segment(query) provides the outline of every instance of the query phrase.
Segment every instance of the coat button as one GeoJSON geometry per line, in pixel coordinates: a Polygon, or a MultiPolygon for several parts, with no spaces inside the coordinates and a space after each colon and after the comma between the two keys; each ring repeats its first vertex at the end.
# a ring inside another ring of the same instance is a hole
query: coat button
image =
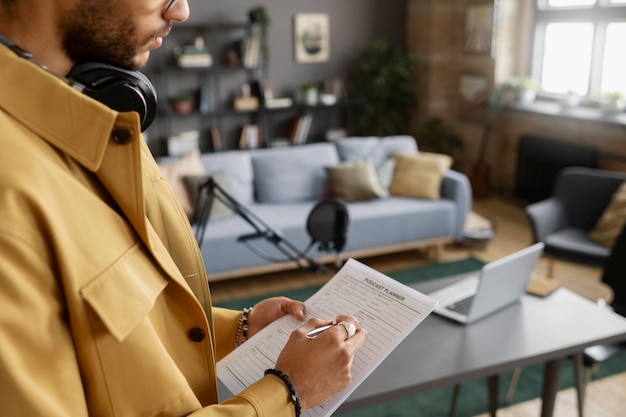
{"type": "Polygon", "coordinates": [[[188,333],[188,336],[191,341],[196,342],[201,342],[204,340],[205,336],[205,332],[203,329],[197,327],[191,328],[188,333]]]}
{"type": "Polygon", "coordinates": [[[113,140],[118,144],[122,145],[127,143],[131,138],[133,134],[131,130],[125,129],[115,129],[112,133],[113,140]]]}

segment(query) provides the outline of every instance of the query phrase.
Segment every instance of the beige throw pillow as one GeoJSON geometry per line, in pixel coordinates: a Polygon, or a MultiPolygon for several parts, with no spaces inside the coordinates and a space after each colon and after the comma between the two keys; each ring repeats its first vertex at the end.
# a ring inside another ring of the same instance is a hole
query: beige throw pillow
{"type": "Polygon", "coordinates": [[[326,168],[330,189],[332,196],[347,201],[355,201],[373,199],[386,197],[386,193],[379,183],[377,174],[372,162],[368,159],[355,162],[349,162],[326,168]]]}
{"type": "Polygon", "coordinates": [[[440,199],[440,189],[443,176],[447,170],[451,167],[453,161],[450,156],[443,154],[424,152],[420,152],[415,154],[410,154],[396,153],[392,155],[396,162],[393,178],[389,190],[390,195],[396,196],[417,198],[436,199],[440,199]]]}
{"type": "MultiPolygon", "coordinates": [[[[225,192],[228,192],[227,183],[222,173],[217,172],[210,175],[203,175],[183,176],[192,205],[192,210],[196,208],[195,204],[198,197],[198,193],[201,185],[206,183],[209,178],[212,177],[216,184],[220,186],[225,192]]],[[[228,217],[234,214],[228,207],[217,198],[214,197],[209,216],[209,222],[228,217]]],[[[208,189],[205,188],[200,195],[197,207],[200,211],[206,203],[208,193],[208,189]]],[[[201,213],[191,213],[197,216],[201,213]]],[[[194,220],[198,219],[190,218],[194,220]]]]}
{"type": "Polygon", "coordinates": [[[188,192],[184,179],[185,176],[196,175],[204,175],[205,171],[200,158],[200,152],[196,150],[180,158],[160,165],[161,170],[164,176],[169,183],[180,202],[187,216],[191,217],[193,208],[192,206],[193,202],[188,192]]]}
{"type": "Polygon", "coordinates": [[[590,238],[607,247],[612,248],[626,221],[626,181],[615,191],[608,205],[594,227],[589,233],[590,238]]]}

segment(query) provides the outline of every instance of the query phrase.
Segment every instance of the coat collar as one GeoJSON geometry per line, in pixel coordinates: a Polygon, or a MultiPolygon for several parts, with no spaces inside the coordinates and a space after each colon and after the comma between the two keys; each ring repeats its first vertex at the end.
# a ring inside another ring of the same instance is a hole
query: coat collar
{"type": "Polygon", "coordinates": [[[9,114],[48,143],[76,161],[99,178],[140,235],[145,239],[147,235],[141,173],[140,143],[141,139],[138,115],[133,112],[119,113],[74,89],[66,80],[53,74],[29,60],[20,57],[5,47],[0,47],[0,80],[1,84],[0,107],[9,114]],[[124,142],[118,139],[124,135],[124,142]]]}
{"type": "Polygon", "coordinates": [[[96,175],[118,205],[146,245],[169,275],[180,282],[184,282],[180,272],[172,258],[164,255],[168,252],[147,219],[142,172],[142,153],[149,153],[141,135],[139,117],[135,112],[117,112],[72,88],[67,81],[54,75],[31,61],[20,57],[6,47],[0,46],[0,108],[28,129],[96,175]],[[121,141],[118,132],[122,132],[126,140],[121,141]]]}
{"type": "Polygon", "coordinates": [[[0,77],[3,93],[0,97],[0,107],[9,114],[54,146],[70,156],[91,171],[95,172],[99,169],[105,154],[112,129],[119,118],[119,114],[100,103],[87,97],[70,86],[67,81],[49,72],[33,62],[20,57],[5,46],[0,45],[0,77]]]}

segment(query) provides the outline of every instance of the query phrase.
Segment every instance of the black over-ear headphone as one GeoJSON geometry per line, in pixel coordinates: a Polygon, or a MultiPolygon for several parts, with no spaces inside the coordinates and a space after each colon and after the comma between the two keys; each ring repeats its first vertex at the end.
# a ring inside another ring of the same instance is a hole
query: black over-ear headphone
{"type": "Polygon", "coordinates": [[[69,72],[68,77],[72,82],[77,83],[84,87],[83,93],[117,111],[134,111],[139,114],[141,121],[141,130],[145,131],[153,121],[156,114],[157,99],[155,90],[147,76],[138,71],[130,71],[106,64],[94,62],[80,63],[69,72]]]}
{"type": "MultiPolygon", "coordinates": [[[[132,71],[106,64],[94,62],[80,63],[72,69],[68,75],[70,84],[87,95],[106,105],[112,109],[120,112],[129,111],[134,111],[139,114],[141,122],[141,130],[145,131],[154,120],[156,113],[157,99],[155,90],[147,76],[138,71],[132,71]]],[[[0,42],[9,48],[22,58],[32,60],[33,56],[0,34],[0,42]]]]}

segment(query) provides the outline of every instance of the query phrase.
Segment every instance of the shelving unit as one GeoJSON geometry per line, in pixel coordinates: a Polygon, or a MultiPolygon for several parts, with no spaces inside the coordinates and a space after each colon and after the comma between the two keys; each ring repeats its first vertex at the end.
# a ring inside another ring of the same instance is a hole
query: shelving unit
{"type": "Polygon", "coordinates": [[[148,132],[149,141],[154,153],[162,155],[167,154],[167,139],[172,136],[191,131],[199,131],[198,146],[202,151],[213,151],[213,139],[210,132],[217,130],[222,138],[219,143],[221,148],[229,148],[229,126],[233,123],[251,122],[250,118],[254,114],[243,114],[234,110],[232,103],[234,94],[244,84],[263,77],[264,63],[259,63],[249,67],[244,66],[241,54],[237,53],[238,62],[229,62],[229,55],[240,51],[242,43],[254,37],[258,31],[257,25],[246,22],[229,22],[227,23],[187,24],[175,26],[163,47],[155,51],[145,71],[152,81],[157,92],[158,100],[157,118],[148,132]],[[209,66],[180,66],[176,58],[177,49],[196,44],[198,39],[213,61],[209,66]],[[192,95],[194,103],[191,112],[184,114],[175,113],[169,101],[182,94],[192,95]]]}
{"type": "Polygon", "coordinates": [[[243,85],[258,81],[262,83],[267,76],[267,63],[261,53],[250,66],[243,65],[243,60],[239,52],[239,62],[232,62],[233,51],[238,51],[243,42],[258,36],[260,28],[255,24],[247,22],[228,23],[188,24],[175,26],[163,47],[155,51],[145,71],[154,84],[158,98],[158,107],[156,120],[147,132],[151,149],[156,156],[168,155],[168,137],[191,131],[199,131],[198,146],[201,152],[208,152],[238,148],[242,127],[248,124],[258,125],[261,141],[257,146],[271,146],[289,136],[295,119],[308,112],[314,116],[308,141],[324,140],[325,128],[346,126],[349,120],[348,111],[350,107],[347,102],[340,102],[330,106],[323,105],[309,106],[295,102],[291,107],[268,109],[260,103],[257,109],[246,111],[236,111],[233,104],[235,96],[240,95],[243,85]],[[205,50],[212,56],[211,66],[183,67],[177,63],[175,51],[185,45],[192,45],[200,38],[205,50]],[[194,103],[192,110],[186,114],[175,113],[169,101],[182,93],[193,93],[194,103]],[[210,100],[200,104],[208,95],[210,100]]]}

